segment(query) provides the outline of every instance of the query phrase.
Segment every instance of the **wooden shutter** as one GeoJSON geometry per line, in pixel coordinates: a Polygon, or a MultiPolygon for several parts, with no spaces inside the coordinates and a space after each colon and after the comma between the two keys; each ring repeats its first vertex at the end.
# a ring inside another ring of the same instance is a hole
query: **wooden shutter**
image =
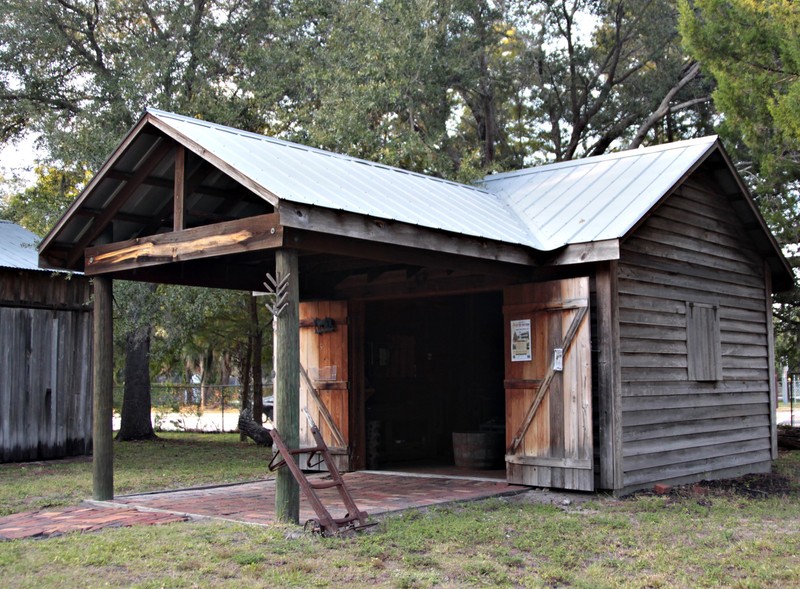
{"type": "Polygon", "coordinates": [[[591,389],[591,356],[589,310],[589,280],[584,277],[558,281],[509,287],[504,291],[505,347],[506,431],[507,453],[506,458],[508,481],[513,483],[589,491],[594,490],[591,389]],[[522,343],[528,324],[530,337],[530,360],[522,343]]]}
{"type": "Polygon", "coordinates": [[[686,307],[688,366],[688,379],[695,381],[717,381],[722,380],[722,369],[720,331],[718,309],[717,305],[687,302],[686,307]]]}

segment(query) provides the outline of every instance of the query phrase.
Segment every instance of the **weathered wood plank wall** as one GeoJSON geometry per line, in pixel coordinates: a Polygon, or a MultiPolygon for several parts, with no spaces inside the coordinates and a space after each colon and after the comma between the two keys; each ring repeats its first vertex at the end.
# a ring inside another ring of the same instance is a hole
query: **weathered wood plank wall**
{"type": "Polygon", "coordinates": [[[44,459],[91,453],[92,436],[91,353],[91,314],[86,306],[88,299],[88,281],[82,278],[68,280],[42,272],[22,272],[5,270],[0,276],[0,458],[3,462],[44,459]]]}
{"type": "Polygon", "coordinates": [[[625,492],[645,487],[660,479],[676,483],[770,469],[770,406],[768,312],[763,263],[729,202],[714,190],[713,182],[696,173],[624,243],[618,272],[624,480],[625,492]],[[691,380],[687,344],[687,307],[691,302],[718,306],[721,380],[691,380]]]}

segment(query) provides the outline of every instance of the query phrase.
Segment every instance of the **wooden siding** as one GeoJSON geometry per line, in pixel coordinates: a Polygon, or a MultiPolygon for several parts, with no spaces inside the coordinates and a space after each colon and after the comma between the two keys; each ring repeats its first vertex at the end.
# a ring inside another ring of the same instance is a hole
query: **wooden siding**
{"type": "Polygon", "coordinates": [[[0,306],[15,306],[33,308],[42,308],[83,309],[88,308],[91,298],[90,280],[80,275],[42,271],[34,271],[0,268],[0,306]]]}
{"type": "Polygon", "coordinates": [[[90,453],[92,441],[91,348],[91,292],[89,280],[80,275],[1,268],[0,273],[0,403],[0,460],[4,462],[43,459],[90,453]]]}
{"type": "Polygon", "coordinates": [[[689,179],[623,244],[618,273],[623,456],[623,493],[647,487],[658,481],[677,483],[769,470],[771,456],[769,312],[763,261],[746,237],[747,232],[727,200],[713,189],[714,183],[698,173],[689,179]],[[721,354],[721,380],[701,382],[690,378],[687,339],[687,302],[718,306],[721,354]]]}

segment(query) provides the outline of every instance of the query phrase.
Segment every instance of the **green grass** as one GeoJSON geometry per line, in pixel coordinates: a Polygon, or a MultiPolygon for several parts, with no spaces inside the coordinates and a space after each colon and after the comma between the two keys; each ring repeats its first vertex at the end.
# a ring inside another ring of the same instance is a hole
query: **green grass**
{"type": "MultiPolygon", "coordinates": [[[[267,463],[271,455],[269,450],[238,441],[238,434],[198,434],[161,432],[158,440],[143,442],[114,442],[114,487],[116,495],[193,486],[260,479],[268,476],[267,463]]],[[[0,465],[0,516],[17,512],[78,503],[92,495],[92,466],[88,457],[70,460],[0,465]]]]}
{"type": "MultiPolygon", "coordinates": [[[[295,527],[252,527],[216,522],[200,522],[119,529],[40,540],[0,542],[0,575],[4,587],[237,587],[492,587],[661,588],[684,587],[780,588],[800,585],[800,504],[796,496],[751,499],[725,493],[702,496],[643,496],[622,500],[599,497],[583,505],[566,508],[529,502],[525,495],[407,513],[382,520],[372,531],[344,538],[323,538],[300,535],[295,527]]],[[[231,437],[174,435],[154,443],[118,447],[117,480],[132,491],[179,486],[210,482],[208,477],[251,479],[264,474],[263,450],[240,444],[231,437]]],[[[54,492],[71,478],[82,480],[72,487],[88,489],[89,465],[56,465],[40,473],[41,496],[54,492]]],[[[18,510],[19,499],[8,505],[7,483],[15,487],[30,475],[18,465],[2,469],[0,506],[8,511],[18,510]]],[[[800,451],[783,455],[775,470],[794,478],[800,476],[800,451]]]]}

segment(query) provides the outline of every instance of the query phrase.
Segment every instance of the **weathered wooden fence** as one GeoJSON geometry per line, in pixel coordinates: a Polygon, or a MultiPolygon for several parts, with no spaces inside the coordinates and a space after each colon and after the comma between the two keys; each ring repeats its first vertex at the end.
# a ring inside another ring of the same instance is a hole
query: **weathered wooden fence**
{"type": "Polygon", "coordinates": [[[92,425],[91,357],[86,351],[91,349],[91,313],[84,309],[60,310],[18,307],[0,307],[0,432],[0,457],[3,462],[34,460],[91,453],[92,425]]]}

